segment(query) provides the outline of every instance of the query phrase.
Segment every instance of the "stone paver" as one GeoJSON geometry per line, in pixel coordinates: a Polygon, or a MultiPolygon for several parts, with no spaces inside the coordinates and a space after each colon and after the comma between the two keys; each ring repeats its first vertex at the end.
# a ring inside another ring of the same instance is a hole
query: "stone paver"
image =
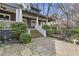
{"type": "MultiPolygon", "coordinates": [[[[40,53],[43,54],[42,52],[47,53],[47,52],[45,51],[51,51],[52,53],[49,53],[47,54],[51,54],[50,55],[54,52],[55,52],[55,45],[53,40],[54,38],[43,37],[41,38],[37,38],[32,40],[32,43],[28,44],[25,45],[32,50],[33,51],[34,51],[32,55],[38,55],[39,54],[40,56],[40,53]]],[[[56,53],[54,53],[54,54],[55,54],[56,53]]]]}
{"type": "Polygon", "coordinates": [[[24,51],[21,51],[22,56],[28,56],[32,55],[32,52],[29,48],[25,47],[26,48],[22,50],[24,51]]]}
{"type": "Polygon", "coordinates": [[[5,48],[1,47],[0,48],[0,55],[2,55],[3,49],[5,48]]]}
{"type": "Polygon", "coordinates": [[[13,45],[8,45],[4,47],[4,51],[3,51],[2,55],[9,56],[17,56],[22,54],[20,54],[21,50],[25,49],[24,48],[23,45],[17,44],[13,45]]]}
{"type": "Polygon", "coordinates": [[[44,51],[46,52],[41,52],[40,55],[43,56],[51,56],[53,52],[51,51],[44,51]]]}
{"type": "Polygon", "coordinates": [[[35,50],[38,52],[43,52],[49,50],[47,49],[46,48],[42,46],[38,46],[35,50]]]}
{"type": "Polygon", "coordinates": [[[62,41],[58,40],[54,38],[44,37],[40,37],[42,38],[36,38],[32,39],[32,42],[28,44],[23,44],[25,45],[21,44],[13,44],[9,45],[11,44],[7,45],[2,44],[4,45],[0,45],[0,56],[56,56],[54,55],[61,56],[72,56],[79,55],[79,45],[76,45],[62,41]]]}
{"type": "Polygon", "coordinates": [[[47,56],[54,55],[56,54],[52,52],[55,52],[55,44],[53,40],[55,38],[42,37],[40,38],[36,38],[32,39],[32,42],[28,44],[23,44],[25,45],[21,44],[15,44],[7,45],[3,45],[3,47],[0,47],[0,55],[5,56],[47,56]]]}
{"type": "Polygon", "coordinates": [[[32,56],[40,56],[40,53],[36,51],[32,51],[32,56]]]}

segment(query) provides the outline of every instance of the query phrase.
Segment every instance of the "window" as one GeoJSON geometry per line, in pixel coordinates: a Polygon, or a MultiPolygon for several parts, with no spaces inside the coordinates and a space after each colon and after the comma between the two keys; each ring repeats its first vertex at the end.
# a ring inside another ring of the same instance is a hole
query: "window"
{"type": "Polygon", "coordinates": [[[0,13],[0,20],[6,20],[10,21],[10,15],[2,13],[0,13]]]}

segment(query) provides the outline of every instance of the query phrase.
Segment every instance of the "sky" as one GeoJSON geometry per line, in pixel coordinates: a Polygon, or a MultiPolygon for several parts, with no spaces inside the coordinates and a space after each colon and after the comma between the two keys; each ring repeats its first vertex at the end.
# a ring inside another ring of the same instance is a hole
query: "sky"
{"type": "Polygon", "coordinates": [[[56,4],[58,3],[52,3],[51,7],[50,8],[49,13],[48,13],[48,9],[49,3],[44,3],[39,3],[39,9],[41,9],[41,14],[46,15],[47,15],[47,12],[49,17],[50,16],[54,14],[61,14],[62,12],[58,5],[56,4]],[[44,4],[44,11],[43,8],[43,4],[44,4]]]}
{"type": "MultiPolygon", "coordinates": [[[[41,9],[41,12],[42,14],[47,15],[47,12],[48,12],[48,6],[50,5],[48,3],[39,3],[39,9],[41,9]],[[44,4],[44,10],[43,10],[43,4],[44,4]],[[44,11],[44,12],[43,12],[44,11]]],[[[52,5],[49,12],[49,17],[51,14],[57,13],[59,10],[56,9],[58,8],[57,4],[56,3],[52,3],[52,5]]],[[[35,4],[36,5],[36,4],[35,4]]]]}

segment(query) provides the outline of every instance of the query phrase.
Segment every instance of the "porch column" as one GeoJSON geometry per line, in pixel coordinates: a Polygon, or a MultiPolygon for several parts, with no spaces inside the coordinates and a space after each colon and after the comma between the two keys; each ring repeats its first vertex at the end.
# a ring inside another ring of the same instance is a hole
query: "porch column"
{"type": "Polygon", "coordinates": [[[16,9],[16,22],[20,21],[18,20],[19,18],[19,11],[20,10],[16,9]]]}
{"type": "Polygon", "coordinates": [[[39,25],[38,20],[38,16],[36,19],[36,25],[39,25]]]}
{"type": "Polygon", "coordinates": [[[41,28],[43,26],[43,22],[41,22],[41,28]]]}
{"type": "Polygon", "coordinates": [[[16,9],[16,22],[22,22],[22,9],[16,9]]]}
{"type": "Polygon", "coordinates": [[[22,22],[22,9],[19,9],[19,21],[22,22]]]}
{"type": "Polygon", "coordinates": [[[48,20],[46,20],[46,24],[48,24],[48,20]]]}

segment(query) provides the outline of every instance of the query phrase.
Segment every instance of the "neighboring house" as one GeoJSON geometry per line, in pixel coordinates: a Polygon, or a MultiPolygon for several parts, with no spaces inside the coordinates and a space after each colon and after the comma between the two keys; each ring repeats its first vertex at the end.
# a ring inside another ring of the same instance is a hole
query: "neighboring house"
{"type": "Polygon", "coordinates": [[[41,14],[40,12],[41,10],[32,6],[32,8],[29,4],[23,3],[19,4],[15,3],[0,3],[0,21],[5,22],[5,24],[9,26],[10,23],[17,22],[25,22],[26,26],[27,24],[29,28],[34,28],[38,30],[40,32],[45,36],[46,36],[45,30],[44,29],[43,30],[41,26],[47,22],[52,20],[52,18],[46,16],[41,14]]]}

